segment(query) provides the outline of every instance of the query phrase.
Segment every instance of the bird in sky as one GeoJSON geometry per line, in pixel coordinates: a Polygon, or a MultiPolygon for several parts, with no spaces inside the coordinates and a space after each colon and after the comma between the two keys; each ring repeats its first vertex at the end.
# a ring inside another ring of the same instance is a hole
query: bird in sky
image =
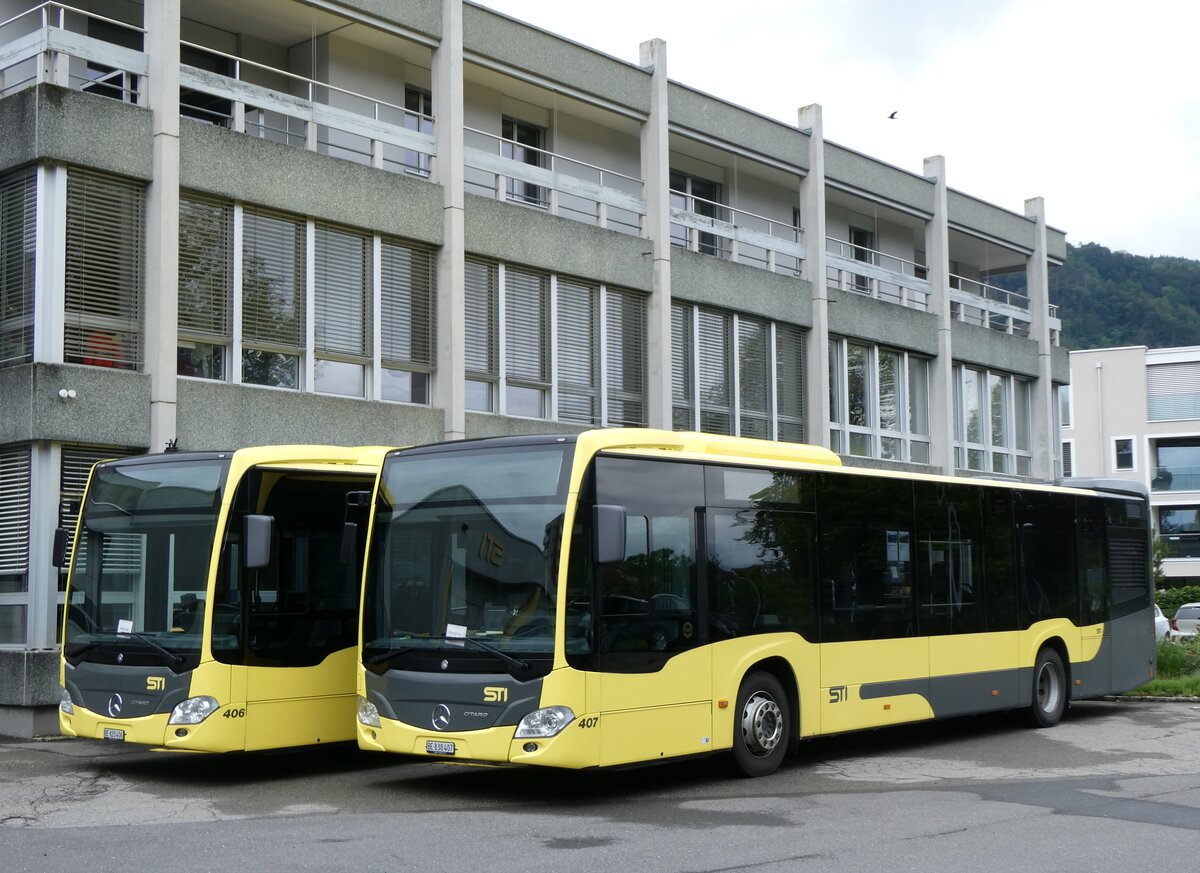
{"type": "Polygon", "coordinates": [[[888,116],[888,118],[893,120],[897,118],[897,111],[892,111],[888,116]]]}

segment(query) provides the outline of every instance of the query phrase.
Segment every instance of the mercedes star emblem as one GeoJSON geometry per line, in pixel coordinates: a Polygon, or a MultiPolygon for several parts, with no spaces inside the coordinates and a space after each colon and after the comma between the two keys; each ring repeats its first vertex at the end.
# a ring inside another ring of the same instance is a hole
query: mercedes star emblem
{"type": "Polygon", "coordinates": [[[450,710],[445,704],[439,704],[434,708],[432,716],[432,726],[439,731],[443,731],[449,727],[450,719],[450,710]]]}
{"type": "Polygon", "coordinates": [[[107,707],[107,713],[112,717],[119,717],[122,711],[123,699],[119,693],[114,693],[109,699],[107,707]]]}

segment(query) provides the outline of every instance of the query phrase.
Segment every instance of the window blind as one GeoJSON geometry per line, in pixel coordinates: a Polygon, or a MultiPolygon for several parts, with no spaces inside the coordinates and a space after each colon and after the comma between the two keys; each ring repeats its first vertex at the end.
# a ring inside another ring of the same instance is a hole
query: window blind
{"type": "Polygon", "coordinates": [[[28,560],[30,521],[31,457],[29,445],[0,447],[0,576],[11,575],[24,575],[21,590],[28,590],[28,560]]]}
{"type": "Polygon", "coordinates": [[[249,345],[265,344],[279,347],[294,352],[302,348],[304,335],[305,263],[305,222],[297,217],[248,208],[244,211],[243,230],[242,301],[242,338],[249,345]]]}
{"type": "Polygon", "coordinates": [[[468,258],[465,262],[464,293],[465,299],[465,371],[469,375],[493,379],[498,378],[498,348],[497,344],[498,324],[498,270],[495,264],[468,258]]]}
{"type": "Polygon", "coordinates": [[[381,289],[380,324],[381,354],[384,362],[431,368],[434,363],[436,312],[435,254],[431,248],[384,239],[381,248],[381,289]]]}
{"type": "Polygon", "coordinates": [[[544,274],[510,267],[505,270],[505,333],[506,375],[510,380],[541,385],[549,384],[549,276],[544,274]]]}
{"type": "Polygon", "coordinates": [[[697,349],[701,414],[701,430],[710,433],[731,434],[733,425],[730,345],[731,317],[725,313],[700,309],[698,326],[697,349]]]}
{"type": "Polygon", "coordinates": [[[739,404],[739,434],[744,436],[766,439],[771,437],[770,420],[771,394],[770,332],[768,323],[739,315],[738,322],[739,404]]]}
{"type": "Polygon", "coordinates": [[[314,234],[314,339],[316,351],[361,357],[369,355],[369,317],[372,286],[372,239],[366,235],[323,225],[317,225],[314,234]]]}
{"type": "Polygon", "coordinates": [[[804,427],[804,385],[805,332],[799,328],[791,325],[776,323],[776,385],[778,432],[778,439],[803,443],[805,438],[804,427]]]}
{"type": "Polygon", "coordinates": [[[558,420],[590,424],[599,422],[599,287],[561,278],[557,282],[557,336],[558,420]]]}
{"type": "Polygon", "coordinates": [[[671,313],[671,333],[673,424],[674,430],[693,430],[695,426],[693,412],[694,399],[693,392],[692,316],[694,308],[673,303],[671,313]]]}
{"type": "Polygon", "coordinates": [[[135,370],[141,364],[141,296],[143,280],[143,188],[140,184],[97,172],[72,167],[67,175],[64,354],[68,362],[135,370]]]}
{"type": "Polygon", "coordinates": [[[33,168],[0,177],[0,367],[29,363],[33,357],[34,283],[36,252],[36,172],[33,168]]]}
{"type": "Polygon", "coordinates": [[[644,296],[635,292],[608,288],[606,295],[607,348],[606,352],[608,404],[607,424],[617,426],[644,426],[646,422],[646,301],[644,296]]]}
{"type": "Polygon", "coordinates": [[[180,332],[228,342],[232,333],[232,225],[233,209],[230,203],[187,193],[180,197],[179,235],[179,276],[178,315],[180,332]]]}

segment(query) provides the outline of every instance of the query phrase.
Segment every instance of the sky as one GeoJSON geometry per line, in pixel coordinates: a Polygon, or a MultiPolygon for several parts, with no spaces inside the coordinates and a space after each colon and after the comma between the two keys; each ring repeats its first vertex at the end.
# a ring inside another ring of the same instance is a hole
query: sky
{"type": "Polygon", "coordinates": [[[780,121],[795,125],[799,106],[821,103],[826,139],[920,175],[927,156],[944,155],[949,187],[1022,214],[1026,198],[1044,197],[1048,224],[1066,232],[1070,244],[1094,243],[1140,255],[1200,256],[1200,49],[1194,36],[1200,8],[1187,0],[748,0],[610,0],[597,4],[568,0],[479,0],[485,6],[635,64],[641,42],[655,38],[666,40],[669,78],[780,121]]]}

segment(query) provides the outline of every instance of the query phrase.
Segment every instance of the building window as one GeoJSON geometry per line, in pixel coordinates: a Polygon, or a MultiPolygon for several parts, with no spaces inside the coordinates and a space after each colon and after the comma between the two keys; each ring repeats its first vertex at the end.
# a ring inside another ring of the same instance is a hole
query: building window
{"type": "Polygon", "coordinates": [[[644,426],[646,411],[646,307],[644,295],[576,279],[468,258],[466,264],[466,409],[517,416],[613,426],[644,426]]]}
{"type": "Polygon", "coordinates": [[[135,370],[142,364],[141,314],[143,231],[143,190],[142,185],[93,171],[70,168],[67,178],[64,361],[108,368],[135,370]]]}
{"type": "MultiPolygon", "coordinates": [[[[405,92],[405,112],[403,124],[406,129],[432,135],[434,126],[433,119],[432,97],[430,91],[406,85],[405,92]]],[[[429,176],[431,167],[431,157],[426,154],[407,149],[403,150],[402,165],[407,172],[425,177],[429,176]]],[[[385,153],[389,147],[385,147],[385,153]]]]}
{"type": "Polygon", "coordinates": [[[177,375],[220,380],[228,379],[227,367],[232,331],[233,247],[232,240],[233,204],[195,195],[183,195],[180,199],[179,234],[178,332],[177,375]]]}
{"type": "Polygon", "coordinates": [[[672,306],[672,387],[674,428],[761,438],[802,441],[804,437],[803,404],[803,356],[804,334],[798,328],[719,310],[679,303],[672,306]]]}
{"type": "Polygon", "coordinates": [[[1113,442],[1114,458],[1114,470],[1119,471],[1132,471],[1136,469],[1135,461],[1134,438],[1115,438],[1113,442]]]}
{"type": "MultiPolygon", "coordinates": [[[[669,178],[670,191],[669,196],[671,209],[693,214],[712,221],[727,221],[726,210],[721,204],[722,186],[717,182],[672,169],[669,178]]],[[[714,234],[678,223],[671,223],[671,245],[720,257],[724,254],[723,239],[714,234]]]]}
{"type": "Polygon", "coordinates": [[[955,385],[955,462],[957,469],[1025,476],[1031,475],[1032,447],[1030,430],[1032,386],[1030,382],[1011,375],[957,365],[954,369],[955,385]]]}
{"type": "Polygon", "coordinates": [[[466,381],[465,406],[467,410],[490,412],[497,409],[496,395],[499,378],[499,302],[498,298],[499,270],[498,265],[468,258],[465,262],[464,290],[465,328],[465,365],[466,381]]]}
{"type": "Polygon", "coordinates": [[[319,392],[364,397],[364,380],[371,357],[370,337],[371,333],[370,317],[373,281],[372,276],[373,247],[372,236],[317,223],[314,230],[314,390],[319,392]]]}
{"type": "Polygon", "coordinates": [[[1062,385],[1057,388],[1060,423],[1060,427],[1072,427],[1072,398],[1071,385],[1062,385]]]}
{"type": "Polygon", "coordinates": [[[0,367],[30,363],[33,359],[34,279],[35,275],[37,174],[34,168],[0,177],[0,367]]]}
{"type": "Polygon", "coordinates": [[[436,285],[435,253],[431,248],[385,239],[381,243],[380,292],[381,398],[387,400],[426,404],[431,402],[431,373],[435,363],[436,285]]]}
{"type": "Polygon", "coordinates": [[[242,379],[244,383],[294,389],[301,388],[301,363],[304,353],[306,274],[306,222],[300,218],[247,207],[243,214],[241,297],[242,307],[242,379]]]}
{"type": "Polygon", "coordinates": [[[1073,456],[1074,440],[1066,440],[1061,442],[1061,475],[1066,478],[1070,478],[1074,475],[1073,464],[1073,456]]]}
{"type": "Polygon", "coordinates": [[[1200,558],[1200,506],[1194,505],[1158,506],[1158,529],[1160,537],[1166,544],[1168,558],[1200,558]]]}
{"type": "Polygon", "coordinates": [[[834,337],[830,343],[831,448],[837,452],[854,456],[926,464],[930,462],[929,386],[929,360],[909,353],[834,337]]]}
{"type": "Polygon", "coordinates": [[[26,615],[29,584],[29,543],[31,500],[31,451],[28,445],[0,447],[0,645],[26,643],[26,615]]]}
{"type": "MultiPolygon", "coordinates": [[[[875,232],[861,227],[851,226],[848,229],[851,256],[853,260],[867,264],[872,264],[876,263],[875,240],[875,232]]],[[[852,279],[851,289],[862,293],[871,293],[871,281],[869,276],[855,274],[852,279]]]]}
{"type": "Polygon", "coordinates": [[[547,401],[550,385],[550,275],[507,266],[504,271],[501,315],[504,325],[504,372],[506,379],[503,413],[520,417],[547,418],[547,401]]]}
{"type": "Polygon", "coordinates": [[[1163,491],[1200,490],[1200,438],[1158,439],[1154,445],[1155,457],[1155,474],[1151,483],[1152,491],[1163,491]]]}
{"type": "MultiPolygon", "coordinates": [[[[547,167],[546,128],[511,118],[505,117],[502,122],[502,157],[534,167],[547,167]]],[[[506,190],[507,200],[540,207],[548,207],[548,191],[545,187],[508,177],[506,190]]]]}

